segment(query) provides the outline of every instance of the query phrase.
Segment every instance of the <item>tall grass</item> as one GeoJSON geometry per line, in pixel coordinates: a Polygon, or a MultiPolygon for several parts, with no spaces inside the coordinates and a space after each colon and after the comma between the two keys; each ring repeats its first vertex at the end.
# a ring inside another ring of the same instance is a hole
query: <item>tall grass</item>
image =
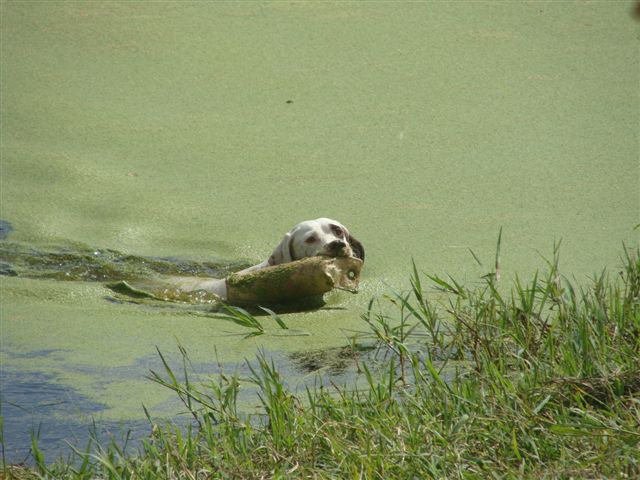
{"type": "Polygon", "coordinates": [[[494,268],[479,285],[468,287],[455,280],[420,273],[414,263],[409,292],[393,293],[370,303],[362,318],[385,354],[383,362],[360,360],[364,386],[336,385],[293,392],[264,353],[259,353],[249,380],[222,375],[206,384],[191,382],[187,350],[181,349],[185,365],[178,377],[163,360],[164,372],[152,372],[152,379],[177,393],[195,420],[187,430],[151,421],[152,432],[133,457],[114,445],[79,454],[80,466],[69,464],[46,465],[42,458],[33,470],[5,470],[5,476],[20,478],[307,478],[637,478],[640,474],[640,262],[637,251],[624,250],[621,270],[597,275],[587,285],[578,286],[560,274],[556,250],[544,274],[536,274],[526,281],[516,278],[509,287],[499,283],[499,254],[494,268]],[[244,381],[251,381],[259,391],[260,413],[242,414],[236,400],[244,381]]]}

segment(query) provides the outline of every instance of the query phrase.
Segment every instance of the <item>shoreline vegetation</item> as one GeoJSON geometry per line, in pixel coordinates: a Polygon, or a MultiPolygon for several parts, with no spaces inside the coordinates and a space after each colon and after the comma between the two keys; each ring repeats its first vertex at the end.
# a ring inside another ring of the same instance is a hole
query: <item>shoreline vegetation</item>
{"type": "MultiPolygon", "coordinates": [[[[304,393],[289,391],[285,380],[263,352],[258,354],[249,379],[225,374],[205,382],[192,379],[187,351],[182,346],[183,368],[175,372],[159,351],[165,371],[150,373],[149,378],[175,392],[193,419],[187,428],[154,421],[145,408],[152,432],[132,454],[125,446],[90,444],[82,451],[74,449],[70,459],[49,463],[33,439],[33,467],[2,465],[0,477],[20,479],[43,478],[67,479],[360,478],[638,478],[640,470],[640,251],[624,247],[621,268],[594,276],[586,285],[578,286],[559,271],[557,246],[543,273],[537,273],[525,281],[517,277],[507,286],[500,278],[500,240],[494,264],[480,282],[467,287],[454,279],[425,274],[414,263],[410,290],[371,300],[362,318],[368,331],[352,338],[354,353],[360,343],[375,344],[375,356],[353,354],[361,382],[305,389],[304,393]],[[237,402],[239,390],[246,381],[257,387],[260,409],[252,415],[241,411],[237,402]]],[[[246,322],[259,330],[264,317],[246,322]]]]}

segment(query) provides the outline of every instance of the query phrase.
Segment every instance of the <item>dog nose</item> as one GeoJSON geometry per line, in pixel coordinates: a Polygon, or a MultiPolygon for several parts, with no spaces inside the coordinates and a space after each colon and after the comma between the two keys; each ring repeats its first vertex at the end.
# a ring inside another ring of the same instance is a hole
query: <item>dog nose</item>
{"type": "Polygon", "coordinates": [[[330,242],[327,247],[332,252],[338,252],[345,247],[346,247],[346,243],[344,241],[340,240],[337,240],[330,242]]]}

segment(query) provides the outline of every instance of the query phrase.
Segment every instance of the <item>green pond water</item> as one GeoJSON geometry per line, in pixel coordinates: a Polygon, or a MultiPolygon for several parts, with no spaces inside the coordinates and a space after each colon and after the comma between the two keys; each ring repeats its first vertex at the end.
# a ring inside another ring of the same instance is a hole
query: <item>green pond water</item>
{"type": "MultiPolygon", "coordinates": [[[[408,288],[412,258],[422,270],[472,282],[491,268],[498,231],[503,227],[501,267],[505,277],[541,269],[561,238],[561,270],[582,282],[603,268],[616,269],[623,244],[637,246],[640,217],[639,138],[639,24],[629,15],[633,2],[437,2],[243,3],[2,1],[1,5],[1,218],[14,227],[3,241],[3,273],[19,273],[0,277],[3,396],[7,446],[22,454],[29,442],[24,425],[42,425],[51,444],[69,436],[69,426],[93,418],[126,425],[143,419],[142,404],[160,415],[177,411],[172,395],[143,378],[150,368],[161,369],[155,347],[172,356],[181,342],[204,372],[220,363],[234,369],[262,347],[285,363],[292,353],[345,346],[352,331],[365,329],[359,317],[372,297],[408,288]],[[153,259],[215,273],[263,261],[294,223],[322,216],[338,219],[366,246],[360,294],[330,293],[322,310],[282,315],[289,327],[303,336],[282,336],[274,324],[267,335],[246,339],[243,328],[211,317],[201,310],[115,301],[99,277],[64,280],[64,269],[46,278],[31,278],[14,265],[38,252],[95,252],[96,258],[111,250],[140,259],[153,259]],[[485,262],[480,268],[468,249],[485,262]]],[[[303,374],[285,366],[294,386],[303,374]]]]}

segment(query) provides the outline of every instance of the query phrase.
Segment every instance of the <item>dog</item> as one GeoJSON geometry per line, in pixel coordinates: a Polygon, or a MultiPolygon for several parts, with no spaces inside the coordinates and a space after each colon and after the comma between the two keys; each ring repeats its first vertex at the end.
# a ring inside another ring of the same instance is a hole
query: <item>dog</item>
{"type": "MultiPolygon", "coordinates": [[[[317,256],[336,257],[354,257],[364,261],[365,257],[365,251],[362,243],[352,236],[347,228],[339,222],[328,218],[320,218],[299,223],[286,233],[267,260],[235,273],[241,275],[249,273],[272,266],[287,263],[309,257],[317,256]]],[[[177,286],[184,291],[204,290],[215,294],[223,300],[227,299],[226,279],[212,279],[182,278],[177,280],[177,286]]]]}
{"type": "Polygon", "coordinates": [[[319,218],[315,220],[304,221],[294,226],[283,238],[267,260],[236,273],[242,274],[265,268],[269,266],[277,265],[315,256],[338,257],[355,257],[364,261],[365,253],[362,243],[353,237],[345,226],[339,222],[328,218],[319,218]]]}

